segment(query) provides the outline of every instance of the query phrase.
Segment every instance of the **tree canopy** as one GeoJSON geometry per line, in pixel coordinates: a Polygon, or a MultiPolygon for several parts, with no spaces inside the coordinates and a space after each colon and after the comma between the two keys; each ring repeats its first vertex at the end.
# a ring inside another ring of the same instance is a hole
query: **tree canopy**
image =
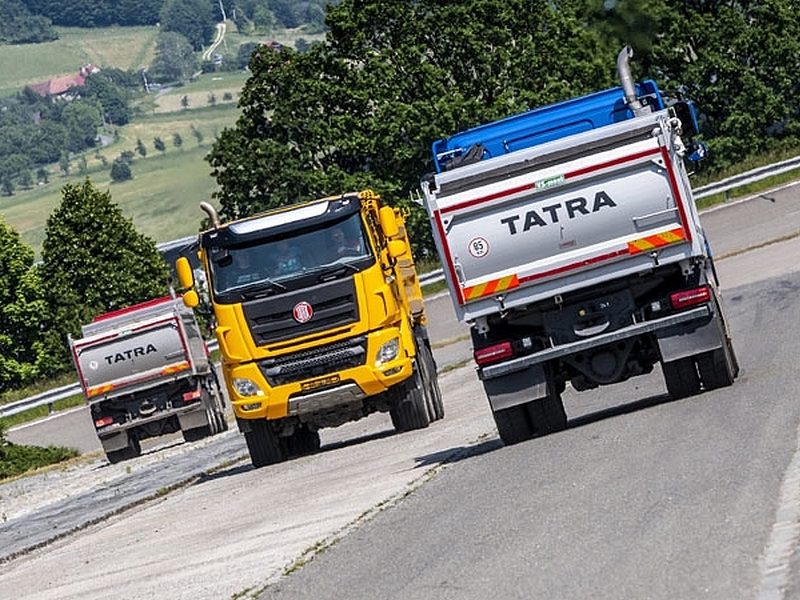
{"type": "MultiPolygon", "coordinates": [[[[694,99],[702,112],[704,137],[712,151],[707,168],[714,169],[781,145],[799,143],[796,73],[800,72],[800,14],[793,0],[758,0],[744,4],[693,0],[619,0],[602,4],[580,0],[421,0],[413,1],[345,0],[327,12],[328,38],[304,54],[261,46],[253,52],[249,65],[252,74],[241,95],[242,114],[234,128],[224,130],[207,159],[221,188],[217,195],[223,216],[230,218],[290,203],[368,186],[403,204],[417,188],[420,177],[431,170],[430,143],[457,131],[549,103],[618,85],[615,57],[623,46],[634,42],[634,78],[654,78],[666,94],[694,99]]],[[[425,221],[417,210],[410,219],[412,236],[421,255],[433,251],[425,221]]]]}
{"type": "Polygon", "coordinates": [[[60,205],[47,220],[40,270],[47,302],[52,311],[54,327],[59,336],[59,348],[52,349],[53,354],[66,349],[63,336],[67,333],[79,335],[81,326],[100,314],[164,295],[168,290],[169,269],[152,239],[137,232],[131,220],[124,216],[120,207],[112,202],[110,193],[97,190],[88,178],[81,184],[64,186],[60,205]]]}

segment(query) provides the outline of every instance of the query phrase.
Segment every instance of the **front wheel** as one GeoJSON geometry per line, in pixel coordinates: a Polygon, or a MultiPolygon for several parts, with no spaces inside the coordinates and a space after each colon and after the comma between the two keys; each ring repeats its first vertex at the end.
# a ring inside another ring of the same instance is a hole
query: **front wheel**
{"type": "Polygon", "coordinates": [[[281,462],[286,460],[287,456],[284,446],[278,436],[274,431],[269,422],[265,420],[254,420],[250,422],[250,430],[244,433],[245,439],[253,466],[259,468],[264,466],[281,462]]]}
{"type": "Polygon", "coordinates": [[[413,374],[405,383],[405,397],[396,401],[395,405],[389,410],[392,423],[397,431],[401,432],[428,427],[430,421],[422,377],[419,365],[415,360],[413,367],[413,374]]]}

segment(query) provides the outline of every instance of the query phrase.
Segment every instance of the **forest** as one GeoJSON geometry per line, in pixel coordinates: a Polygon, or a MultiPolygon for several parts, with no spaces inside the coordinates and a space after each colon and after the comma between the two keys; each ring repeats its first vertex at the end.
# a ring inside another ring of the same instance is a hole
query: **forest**
{"type": "MultiPolygon", "coordinates": [[[[800,105],[797,100],[800,65],[800,7],[797,0],[756,0],[748,2],[709,0],[561,0],[342,0],[326,12],[327,38],[306,51],[259,49],[249,59],[250,76],[239,97],[241,115],[234,127],[222,131],[206,160],[220,188],[215,201],[225,219],[305,200],[369,187],[409,211],[409,232],[418,258],[435,257],[425,212],[412,201],[421,177],[431,170],[430,143],[463,129],[539,106],[617,85],[616,56],[625,44],[633,47],[633,79],[653,78],[667,97],[692,99],[700,113],[701,138],[710,152],[700,168],[713,174],[757,156],[800,150],[800,105]]],[[[151,241],[141,239],[115,210],[111,197],[86,184],[65,190],[63,207],[49,220],[42,259],[38,264],[13,230],[0,224],[0,393],[71,368],[64,341],[67,333],[77,334],[81,323],[108,309],[136,303],[164,288],[163,271],[154,261],[151,241]]],[[[46,2],[23,4],[33,17],[42,17],[46,2]]],[[[166,0],[166,5],[195,0],[166,0]]]]}
{"type": "Polygon", "coordinates": [[[111,3],[106,0],[4,0],[0,8],[0,43],[28,43],[52,40],[57,34],[52,26],[92,28],[113,26],[131,26],[163,24],[175,18],[193,21],[199,32],[212,28],[215,23],[223,20],[222,10],[241,29],[255,30],[278,27],[293,28],[303,25],[312,24],[323,27],[326,4],[337,4],[336,0],[312,0],[308,1],[280,0],[120,0],[111,3]]]}

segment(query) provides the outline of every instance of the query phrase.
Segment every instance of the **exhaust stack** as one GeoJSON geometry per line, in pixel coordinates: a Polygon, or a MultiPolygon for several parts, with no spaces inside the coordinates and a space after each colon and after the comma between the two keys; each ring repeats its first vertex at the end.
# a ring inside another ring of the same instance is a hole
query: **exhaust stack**
{"type": "Polygon", "coordinates": [[[636,95],[635,86],[631,75],[629,63],[630,59],[633,55],[633,51],[631,47],[627,45],[619,52],[617,59],[617,68],[620,82],[624,92],[626,101],[636,117],[641,116],[650,112],[642,104],[636,95]]]}
{"type": "Polygon", "coordinates": [[[221,223],[220,222],[219,216],[215,208],[208,202],[202,201],[200,204],[200,208],[207,213],[215,229],[219,228],[221,223]]]}

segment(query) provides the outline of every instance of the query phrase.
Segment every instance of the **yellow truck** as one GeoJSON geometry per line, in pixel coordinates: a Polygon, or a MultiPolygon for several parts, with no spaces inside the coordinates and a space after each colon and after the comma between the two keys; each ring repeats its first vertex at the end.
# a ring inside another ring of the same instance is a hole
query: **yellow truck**
{"type": "MultiPolygon", "coordinates": [[[[222,224],[213,205],[201,203],[212,224],[210,229],[199,234],[196,245],[214,312],[224,377],[239,429],[244,435],[253,465],[257,468],[319,449],[319,430],[356,420],[377,411],[388,412],[396,431],[424,428],[445,415],[426,325],[426,312],[402,212],[382,203],[378,194],[368,190],[289,206],[222,224]]],[[[186,305],[195,307],[200,303],[199,286],[187,255],[177,259],[176,269],[186,305]]]]}

